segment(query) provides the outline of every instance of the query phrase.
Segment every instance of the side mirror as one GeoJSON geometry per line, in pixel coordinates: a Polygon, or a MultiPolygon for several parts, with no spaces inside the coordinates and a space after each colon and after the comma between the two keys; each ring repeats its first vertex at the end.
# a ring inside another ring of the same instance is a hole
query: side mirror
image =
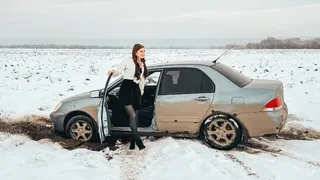
{"type": "Polygon", "coordinates": [[[99,98],[100,96],[100,90],[94,90],[90,92],[90,98],[99,98]]]}

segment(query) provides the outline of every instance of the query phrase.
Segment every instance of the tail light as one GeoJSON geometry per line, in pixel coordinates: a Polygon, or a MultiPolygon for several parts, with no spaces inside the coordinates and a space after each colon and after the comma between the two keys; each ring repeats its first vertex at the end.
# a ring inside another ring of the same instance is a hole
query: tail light
{"type": "Polygon", "coordinates": [[[265,107],[261,110],[264,111],[276,111],[281,109],[283,105],[282,100],[278,97],[274,99],[265,105],[265,107]]]}

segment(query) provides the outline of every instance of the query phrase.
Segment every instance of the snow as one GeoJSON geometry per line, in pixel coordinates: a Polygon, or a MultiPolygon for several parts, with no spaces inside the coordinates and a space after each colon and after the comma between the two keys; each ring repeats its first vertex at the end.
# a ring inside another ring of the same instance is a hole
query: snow
{"type": "MultiPolygon", "coordinates": [[[[1,179],[57,179],[71,179],[85,179],[89,178],[98,179],[191,179],[199,178],[204,179],[218,178],[225,179],[317,179],[320,175],[320,157],[318,151],[320,147],[320,140],[307,140],[258,138],[251,140],[252,147],[238,148],[231,151],[220,151],[210,148],[197,140],[176,139],[168,137],[153,141],[148,139],[144,141],[147,148],[141,151],[128,151],[128,145],[120,145],[119,149],[113,152],[108,149],[101,151],[92,151],[85,149],[65,150],[59,144],[43,141],[34,141],[22,135],[11,135],[0,132],[0,169],[1,179]],[[111,161],[106,157],[111,156],[111,161]]],[[[22,117],[28,115],[40,115],[47,116],[58,102],[67,97],[87,91],[104,87],[109,68],[118,63],[124,57],[131,53],[131,49],[105,50],[25,49],[0,49],[0,103],[0,116],[11,118],[22,117]]],[[[233,50],[218,60],[253,78],[263,78],[281,80],[284,84],[285,100],[289,109],[289,121],[285,130],[299,136],[320,137],[320,122],[317,116],[320,103],[320,50],[233,50]]],[[[220,55],[224,50],[189,49],[185,50],[167,49],[147,49],[147,64],[170,61],[199,60],[212,60],[220,55]]]]}
{"type": "Polygon", "coordinates": [[[95,152],[84,149],[79,149],[71,151],[63,149],[58,145],[49,143],[41,143],[22,136],[0,133],[0,167],[1,179],[7,180],[30,179],[40,180],[45,179],[68,179],[72,178],[83,179],[107,179],[118,180],[120,172],[119,166],[116,166],[116,163],[106,160],[104,153],[100,152],[95,152]]]}
{"type": "Polygon", "coordinates": [[[246,152],[233,151],[225,152],[214,150],[193,140],[175,140],[171,138],[163,138],[163,139],[147,144],[148,150],[146,160],[147,168],[140,177],[142,179],[184,179],[210,179],[214,177],[218,179],[228,179],[232,180],[237,179],[300,179],[300,174],[305,174],[306,179],[313,179],[320,176],[319,166],[312,165],[307,161],[315,161],[320,162],[319,154],[316,148],[310,150],[309,147],[319,147],[320,141],[310,142],[295,141],[289,142],[284,141],[278,143],[286,147],[282,153],[275,153],[264,151],[258,154],[249,154],[246,152]],[[292,154],[290,148],[294,147],[297,155],[292,154]],[[307,174],[303,173],[307,169],[310,173],[307,174]],[[309,150],[310,154],[303,154],[309,150]]]}

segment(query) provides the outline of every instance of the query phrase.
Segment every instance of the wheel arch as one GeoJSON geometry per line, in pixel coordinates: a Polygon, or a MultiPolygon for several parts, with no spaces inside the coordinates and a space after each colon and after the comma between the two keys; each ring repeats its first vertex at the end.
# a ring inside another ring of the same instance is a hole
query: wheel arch
{"type": "Polygon", "coordinates": [[[64,125],[64,131],[66,131],[66,126],[67,124],[71,119],[72,118],[78,115],[82,115],[87,117],[91,119],[94,125],[95,130],[99,129],[98,128],[98,126],[96,122],[93,117],[89,114],[83,111],[79,110],[74,110],[76,111],[69,112],[66,116],[64,120],[63,127],[64,125]]]}
{"type": "Polygon", "coordinates": [[[247,130],[246,126],[242,123],[240,119],[237,118],[237,114],[231,114],[226,112],[220,111],[216,111],[212,110],[210,114],[204,118],[202,122],[198,131],[201,136],[203,129],[205,126],[205,124],[206,120],[215,115],[223,115],[233,119],[238,125],[239,125],[242,136],[241,139],[241,144],[245,144],[249,138],[248,130],[247,130]]]}

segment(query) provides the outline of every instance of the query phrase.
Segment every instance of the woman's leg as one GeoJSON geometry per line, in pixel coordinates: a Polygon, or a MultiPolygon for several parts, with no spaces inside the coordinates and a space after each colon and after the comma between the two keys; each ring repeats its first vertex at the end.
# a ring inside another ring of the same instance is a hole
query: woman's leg
{"type": "Polygon", "coordinates": [[[124,106],[129,116],[129,122],[132,133],[132,140],[130,145],[130,149],[134,149],[134,144],[136,143],[138,145],[139,149],[143,149],[145,147],[142,142],[139,135],[138,134],[137,130],[138,122],[138,111],[135,111],[132,105],[126,105],[128,106],[124,106]]]}

